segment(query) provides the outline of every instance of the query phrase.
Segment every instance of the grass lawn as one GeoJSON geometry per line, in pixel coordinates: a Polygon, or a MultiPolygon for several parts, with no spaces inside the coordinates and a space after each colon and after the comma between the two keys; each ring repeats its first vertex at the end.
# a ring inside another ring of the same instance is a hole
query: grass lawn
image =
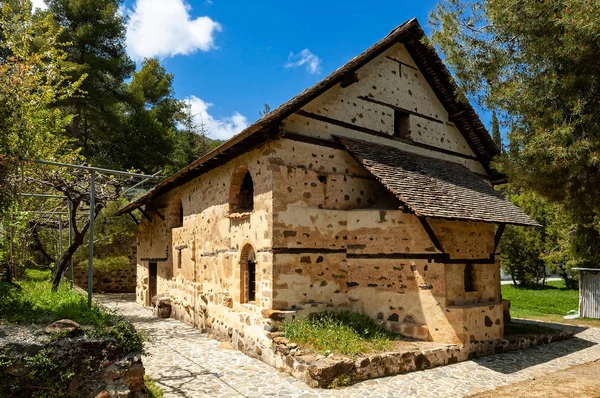
{"type": "Polygon", "coordinates": [[[57,292],[51,292],[50,272],[28,269],[23,278],[17,281],[20,290],[13,285],[0,281],[0,323],[31,324],[38,324],[44,326],[61,319],[70,319],[82,325],[87,335],[91,337],[112,337],[125,352],[142,351],[145,337],[136,331],[133,326],[122,318],[103,309],[95,304],[90,308],[87,304],[87,298],[74,290],[70,290],[65,284],[61,284],[57,292]]]}
{"type": "Polygon", "coordinates": [[[567,289],[564,281],[553,281],[547,283],[545,287],[541,288],[529,288],[517,287],[513,285],[502,285],[502,298],[507,299],[511,301],[511,316],[517,318],[525,318],[553,322],[566,323],[599,327],[600,325],[600,320],[590,319],[584,319],[566,320],[563,318],[571,310],[578,310],[579,296],[578,290],[567,289]]]}

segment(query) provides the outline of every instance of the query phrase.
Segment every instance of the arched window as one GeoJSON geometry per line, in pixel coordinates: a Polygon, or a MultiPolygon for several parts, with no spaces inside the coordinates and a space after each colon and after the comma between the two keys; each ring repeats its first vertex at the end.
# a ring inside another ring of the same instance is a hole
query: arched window
{"type": "Polygon", "coordinates": [[[230,189],[230,212],[237,213],[252,212],[254,207],[254,186],[251,174],[245,166],[241,166],[236,172],[233,177],[230,189]]]}
{"type": "Polygon", "coordinates": [[[240,190],[238,208],[241,211],[252,211],[254,203],[253,199],[254,197],[254,190],[252,178],[249,171],[244,176],[240,190]]]}
{"type": "Polygon", "coordinates": [[[257,287],[256,289],[256,256],[252,246],[248,244],[244,246],[241,253],[240,264],[240,303],[254,303],[256,300],[257,287]]]}

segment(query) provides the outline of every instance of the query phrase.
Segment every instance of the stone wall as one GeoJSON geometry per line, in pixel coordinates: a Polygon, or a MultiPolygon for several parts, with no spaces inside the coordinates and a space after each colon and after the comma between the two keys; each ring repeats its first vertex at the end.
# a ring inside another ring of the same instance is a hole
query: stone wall
{"type": "Polygon", "coordinates": [[[246,335],[253,335],[257,339],[265,338],[260,309],[271,307],[272,295],[272,219],[271,215],[272,199],[272,174],[269,154],[273,153],[274,143],[268,143],[261,147],[242,155],[231,162],[175,189],[154,203],[148,211],[152,220],[144,219],[138,227],[137,268],[137,301],[150,306],[150,286],[149,263],[156,262],[158,266],[157,294],[171,296],[173,303],[172,317],[188,322],[203,330],[221,325],[225,328],[236,328],[246,335]],[[254,187],[254,209],[250,212],[238,212],[234,202],[240,179],[247,171],[251,174],[254,187]],[[243,288],[243,282],[247,276],[242,259],[247,257],[252,251],[256,260],[256,301],[249,304],[243,288]],[[183,208],[183,221],[179,223],[179,207],[183,208]]]}
{"type": "MultiPolygon", "coordinates": [[[[102,292],[109,293],[132,293],[136,291],[136,274],[137,266],[134,260],[124,268],[112,269],[95,269],[93,273],[93,291],[98,293],[102,292]]],[[[73,268],[73,280],[75,284],[83,289],[87,289],[88,281],[88,272],[86,267],[77,266],[73,268]]],[[[67,271],[67,276],[69,271],[67,271]]]]}
{"type": "Polygon", "coordinates": [[[436,247],[421,221],[413,214],[402,209],[401,203],[385,191],[346,151],[283,138],[276,151],[277,160],[273,166],[273,287],[273,309],[296,311],[299,317],[318,308],[337,308],[366,313],[391,329],[422,340],[461,343],[469,341],[502,338],[503,332],[500,300],[499,267],[494,256],[495,227],[490,223],[425,219],[440,243],[436,247]],[[473,291],[465,290],[464,271],[467,264],[473,269],[473,291]]]}
{"type": "Polygon", "coordinates": [[[113,339],[90,338],[67,330],[52,335],[35,326],[0,325],[0,397],[24,397],[35,396],[88,398],[146,397],[144,389],[144,369],[140,353],[124,353],[116,345],[113,339]],[[42,390],[45,395],[38,395],[42,390]]]}

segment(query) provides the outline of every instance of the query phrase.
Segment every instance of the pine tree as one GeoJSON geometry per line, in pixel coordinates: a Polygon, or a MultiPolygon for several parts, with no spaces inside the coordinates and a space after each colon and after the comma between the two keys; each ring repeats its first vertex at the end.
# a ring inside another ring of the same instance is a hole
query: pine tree
{"type": "Polygon", "coordinates": [[[120,0],[47,0],[48,11],[57,25],[61,28],[60,39],[63,43],[68,43],[68,60],[75,68],[73,73],[74,78],[85,77],[81,88],[85,94],[81,96],[70,98],[63,102],[74,116],[70,128],[73,137],[83,149],[83,154],[92,159],[95,152],[94,145],[106,137],[102,136],[120,121],[114,105],[122,101],[124,93],[124,80],[130,77],[136,66],[126,54],[125,37],[126,32],[125,17],[119,12],[120,0]]]}
{"type": "Polygon", "coordinates": [[[600,70],[598,66],[600,19],[600,2],[593,0],[516,1],[512,0],[447,0],[439,3],[429,19],[433,27],[432,41],[442,52],[464,94],[488,109],[498,109],[505,116],[503,121],[508,130],[509,150],[495,163],[517,189],[534,191],[543,197],[561,205],[562,217],[572,220],[573,225],[561,241],[566,243],[560,251],[564,254],[559,262],[597,267],[600,263],[600,117],[600,70]]]}
{"type": "Polygon", "coordinates": [[[497,116],[495,109],[492,113],[492,137],[494,141],[502,153],[503,151],[503,145],[500,130],[499,122],[497,116]]]}

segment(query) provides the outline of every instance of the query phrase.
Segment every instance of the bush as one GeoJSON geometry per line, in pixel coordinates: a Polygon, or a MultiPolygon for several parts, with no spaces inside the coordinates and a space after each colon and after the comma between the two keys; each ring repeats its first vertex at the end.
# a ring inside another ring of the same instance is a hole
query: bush
{"type": "Polygon", "coordinates": [[[352,356],[368,352],[389,350],[393,345],[393,340],[399,337],[399,335],[385,329],[368,316],[363,314],[347,312],[325,312],[312,314],[306,319],[302,319],[284,324],[285,337],[308,350],[325,353],[329,351],[352,356]]]}

